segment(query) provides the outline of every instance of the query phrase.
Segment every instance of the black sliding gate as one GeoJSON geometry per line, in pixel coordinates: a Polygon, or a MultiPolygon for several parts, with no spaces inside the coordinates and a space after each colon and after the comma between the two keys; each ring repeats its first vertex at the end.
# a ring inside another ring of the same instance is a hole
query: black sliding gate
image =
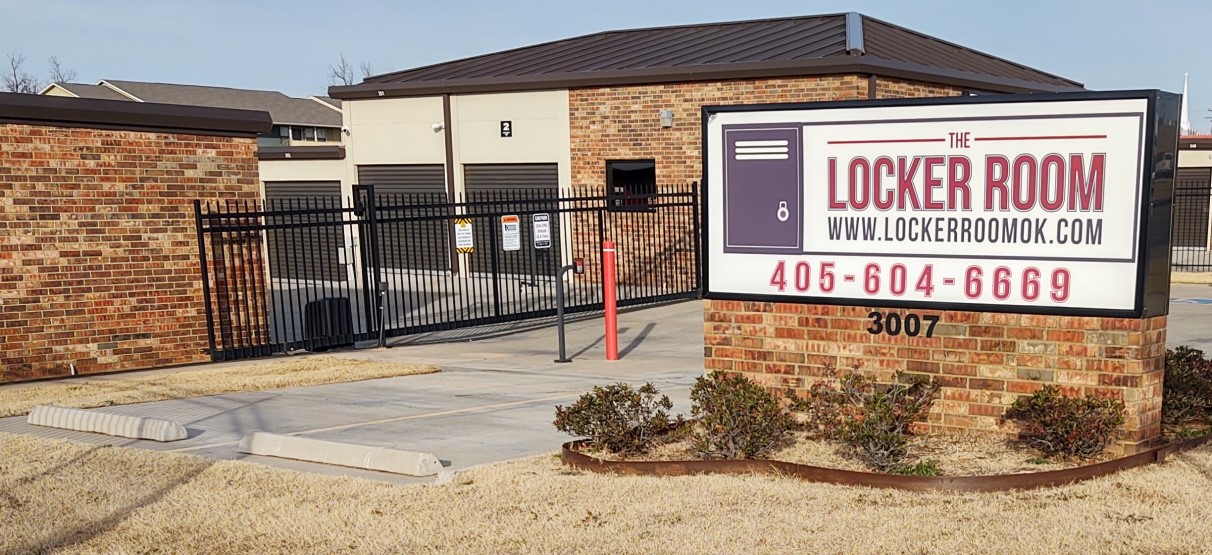
{"type": "Polygon", "coordinates": [[[211,353],[214,361],[252,357],[302,349],[315,350],[380,338],[532,319],[555,314],[555,281],[559,266],[584,258],[587,274],[566,281],[567,312],[602,310],[601,242],[608,239],[617,243],[618,305],[633,306],[700,296],[698,193],[696,185],[618,201],[618,195],[577,194],[561,197],[554,191],[535,189],[473,191],[455,203],[443,193],[376,194],[373,186],[355,186],[354,198],[322,197],[270,198],[264,205],[250,202],[194,203],[211,353]]]}

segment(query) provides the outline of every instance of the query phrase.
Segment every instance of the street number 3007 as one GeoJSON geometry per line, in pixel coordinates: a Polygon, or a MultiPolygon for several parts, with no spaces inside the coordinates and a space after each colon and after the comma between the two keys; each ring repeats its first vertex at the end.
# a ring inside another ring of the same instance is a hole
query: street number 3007
{"type": "Polygon", "coordinates": [[[866,331],[874,335],[885,334],[892,336],[897,336],[902,334],[913,337],[923,334],[923,321],[926,325],[924,332],[924,337],[932,337],[934,329],[939,320],[938,316],[922,316],[912,313],[908,313],[903,317],[897,313],[885,313],[874,311],[867,314],[871,321],[866,331]]]}

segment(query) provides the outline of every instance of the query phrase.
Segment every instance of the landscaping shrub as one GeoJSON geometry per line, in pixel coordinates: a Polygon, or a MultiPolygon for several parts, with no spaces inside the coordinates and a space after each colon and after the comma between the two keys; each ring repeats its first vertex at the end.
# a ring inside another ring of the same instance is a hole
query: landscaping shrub
{"type": "Polygon", "coordinates": [[[793,400],[791,409],[805,415],[805,424],[809,430],[824,437],[841,441],[854,449],[857,457],[868,466],[882,472],[901,471],[908,453],[908,441],[911,425],[925,416],[936,399],[941,386],[933,380],[914,379],[908,383],[901,383],[889,384],[881,384],[855,370],[836,377],[836,382],[818,382],[811,387],[806,398],[793,400]]]}
{"type": "Polygon", "coordinates": [[[757,458],[765,455],[788,441],[792,427],[792,421],[787,411],[780,406],[779,400],[758,385],[743,377],[712,375],[698,378],[691,392],[692,416],[698,419],[693,433],[694,447],[699,457],[709,459],[717,458],[728,459],[757,458]]]}
{"type": "Polygon", "coordinates": [[[1201,350],[1182,346],[1166,352],[1163,397],[1163,422],[1168,425],[1177,426],[1196,420],[1207,420],[1212,418],[1212,362],[1206,358],[1201,350]]]}
{"type": "Polygon", "coordinates": [[[587,437],[598,447],[615,453],[628,454],[640,454],[650,449],[662,435],[679,426],[683,420],[681,416],[671,418],[668,412],[673,405],[667,396],[659,395],[658,391],[650,382],[638,388],[623,383],[605,386],[596,386],[569,407],[557,406],[554,424],[557,430],[574,436],[587,437]]]}
{"type": "Polygon", "coordinates": [[[920,476],[925,477],[940,476],[942,473],[939,461],[935,460],[925,460],[912,465],[904,466],[896,470],[894,473],[907,476],[920,476]]]}
{"type": "Polygon", "coordinates": [[[1020,428],[1019,437],[1022,442],[1051,456],[1090,458],[1099,454],[1116,438],[1118,429],[1125,421],[1123,401],[1088,396],[1080,397],[1068,397],[1061,394],[1059,387],[1049,384],[1028,397],[1020,397],[1007,413],[1007,418],[1018,420],[1020,428]]]}

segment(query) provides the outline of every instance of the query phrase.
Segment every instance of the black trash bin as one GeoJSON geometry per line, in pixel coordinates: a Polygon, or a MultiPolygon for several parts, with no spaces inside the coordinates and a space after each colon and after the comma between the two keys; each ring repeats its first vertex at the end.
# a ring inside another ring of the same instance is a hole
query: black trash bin
{"type": "Polygon", "coordinates": [[[308,341],[312,351],[323,351],[333,347],[349,346],[354,344],[351,302],[348,298],[340,297],[330,297],[308,302],[304,308],[304,339],[308,341]]]}

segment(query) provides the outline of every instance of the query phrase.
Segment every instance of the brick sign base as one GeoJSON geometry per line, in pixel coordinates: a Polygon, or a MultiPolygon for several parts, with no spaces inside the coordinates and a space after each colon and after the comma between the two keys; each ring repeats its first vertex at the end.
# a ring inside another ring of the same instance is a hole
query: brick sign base
{"type": "Polygon", "coordinates": [[[1066,395],[1091,394],[1125,401],[1127,418],[1118,448],[1120,455],[1148,450],[1149,442],[1160,435],[1166,327],[1166,316],[1142,319],[1025,315],[959,311],[874,309],[865,307],[711,300],[705,302],[705,363],[708,370],[741,374],[773,390],[793,389],[804,390],[827,375],[829,367],[843,370],[856,367],[882,381],[891,381],[896,372],[934,377],[945,386],[927,419],[933,432],[975,431],[1014,434],[1014,425],[1003,420],[1004,412],[1020,396],[1027,395],[1048,384],[1058,385],[1066,395]],[[916,315],[939,317],[931,337],[868,333],[870,311],[916,315]]]}

